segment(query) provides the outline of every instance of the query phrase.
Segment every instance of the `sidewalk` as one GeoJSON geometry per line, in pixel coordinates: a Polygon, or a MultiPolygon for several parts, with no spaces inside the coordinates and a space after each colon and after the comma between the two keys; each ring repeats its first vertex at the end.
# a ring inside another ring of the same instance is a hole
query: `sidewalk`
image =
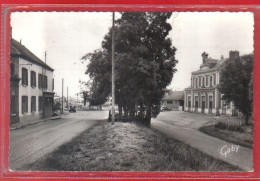
{"type": "Polygon", "coordinates": [[[240,168],[246,171],[253,171],[253,150],[242,146],[239,146],[237,150],[232,150],[238,145],[227,142],[218,138],[207,135],[195,129],[191,128],[185,128],[165,123],[161,121],[154,121],[151,127],[175,139],[177,139],[215,158],[224,161],[240,168]]]}
{"type": "MultiPolygon", "coordinates": [[[[20,129],[21,128],[31,125],[37,124],[43,122],[49,121],[50,120],[54,120],[61,119],[61,115],[59,115],[57,116],[51,117],[43,119],[35,120],[26,122],[13,124],[9,125],[9,129],[12,130],[20,129]]],[[[66,114],[67,113],[63,114],[66,115],[66,114]]]]}

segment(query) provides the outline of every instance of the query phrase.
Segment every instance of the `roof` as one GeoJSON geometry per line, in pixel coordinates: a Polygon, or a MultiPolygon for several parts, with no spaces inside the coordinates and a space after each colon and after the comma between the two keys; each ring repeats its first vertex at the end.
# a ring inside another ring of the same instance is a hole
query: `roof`
{"type": "Polygon", "coordinates": [[[10,49],[10,53],[11,55],[15,55],[26,59],[27,60],[31,62],[39,65],[44,67],[45,68],[51,70],[49,71],[54,71],[54,69],[53,69],[48,65],[40,59],[35,55],[28,49],[23,45],[17,41],[12,38],[10,44],[11,44],[10,49]]]}
{"type": "Polygon", "coordinates": [[[161,100],[184,100],[184,91],[174,91],[169,94],[164,96],[165,97],[161,100]]]}
{"type": "Polygon", "coordinates": [[[192,74],[196,74],[210,72],[214,71],[218,69],[222,69],[221,68],[228,59],[229,61],[229,58],[225,58],[227,59],[220,59],[219,61],[214,59],[211,59],[215,62],[213,64],[213,62],[210,64],[211,65],[200,69],[196,71],[193,71],[192,74]]]}

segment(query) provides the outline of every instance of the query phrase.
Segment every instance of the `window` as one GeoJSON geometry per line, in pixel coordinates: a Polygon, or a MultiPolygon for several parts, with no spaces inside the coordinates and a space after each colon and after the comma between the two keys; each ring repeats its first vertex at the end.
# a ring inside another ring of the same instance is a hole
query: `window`
{"type": "Polygon", "coordinates": [[[199,87],[201,87],[201,77],[199,77],[199,87]]]}
{"type": "Polygon", "coordinates": [[[24,85],[28,85],[28,70],[26,68],[22,68],[22,84],[24,85]]]}
{"type": "Polygon", "coordinates": [[[10,77],[14,76],[15,74],[15,67],[13,63],[11,63],[10,66],[10,77]]]}
{"type": "Polygon", "coordinates": [[[192,83],[193,83],[192,77],[191,79],[191,87],[193,87],[192,83]]]}
{"type": "Polygon", "coordinates": [[[214,86],[213,85],[213,79],[211,75],[210,77],[210,87],[214,86]]]}
{"type": "Polygon", "coordinates": [[[172,104],[174,102],[172,101],[167,101],[167,104],[172,104]]]}
{"type": "Polygon", "coordinates": [[[48,88],[47,81],[48,83],[47,79],[47,76],[43,76],[43,88],[46,89],[48,88]]]}
{"type": "Polygon", "coordinates": [[[36,96],[32,96],[31,99],[31,112],[35,112],[36,110],[36,96]]]}
{"type": "Polygon", "coordinates": [[[36,87],[36,73],[33,71],[31,71],[31,87],[36,87]]]}
{"type": "Polygon", "coordinates": [[[40,88],[47,89],[48,87],[48,80],[47,76],[40,74],[38,74],[38,87],[40,88]]]}
{"type": "Polygon", "coordinates": [[[228,102],[227,102],[226,106],[227,104],[227,109],[230,109],[231,107],[230,103],[231,104],[232,103],[228,102]]]}
{"type": "Polygon", "coordinates": [[[208,86],[208,76],[206,76],[206,86],[208,86]]]}
{"type": "Polygon", "coordinates": [[[22,113],[28,113],[28,96],[22,96],[22,113]]]}
{"type": "Polygon", "coordinates": [[[42,111],[43,107],[43,97],[41,96],[39,96],[39,100],[38,109],[39,112],[42,111]]]}
{"type": "Polygon", "coordinates": [[[42,82],[43,82],[42,78],[42,74],[38,74],[38,87],[41,88],[42,88],[42,82]]]}
{"type": "Polygon", "coordinates": [[[188,96],[188,107],[191,107],[191,96],[188,96]]]}

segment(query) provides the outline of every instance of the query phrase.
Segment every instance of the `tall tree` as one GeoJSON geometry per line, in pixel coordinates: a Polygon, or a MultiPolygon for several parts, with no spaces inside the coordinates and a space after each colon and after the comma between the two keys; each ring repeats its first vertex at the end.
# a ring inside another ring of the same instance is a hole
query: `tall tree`
{"type": "Polygon", "coordinates": [[[235,59],[230,59],[222,70],[221,72],[220,87],[220,91],[224,94],[223,99],[229,102],[232,101],[237,109],[242,112],[245,116],[245,124],[248,125],[248,120],[252,113],[252,103],[253,99],[249,96],[250,90],[250,82],[252,78],[253,66],[253,54],[248,54],[250,55],[245,55],[235,59]]]}
{"type": "MultiPolygon", "coordinates": [[[[115,45],[115,61],[116,85],[115,83],[116,103],[118,104],[120,117],[123,111],[124,112],[124,116],[130,119],[137,119],[137,109],[139,108],[138,118],[149,124],[152,116],[157,116],[159,112],[160,102],[164,94],[164,89],[169,85],[176,70],[174,65],[178,62],[175,59],[175,53],[176,49],[172,46],[171,42],[168,36],[171,26],[167,21],[170,17],[171,13],[165,12],[161,13],[155,12],[123,12],[121,18],[116,21],[115,30],[116,34],[115,45]]],[[[90,63],[88,66],[87,72],[92,80],[98,84],[98,89],[103,93],[104,97],[110,95],[111,87],[111,30],[105,37],[102,43],[102,49],[83,57],[83,59],[89,59],[90,63]]]]}

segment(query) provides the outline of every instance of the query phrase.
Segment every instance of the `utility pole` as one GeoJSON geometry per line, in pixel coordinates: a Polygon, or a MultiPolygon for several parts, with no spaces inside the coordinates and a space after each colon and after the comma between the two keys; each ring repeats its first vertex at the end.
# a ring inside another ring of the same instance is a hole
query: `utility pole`
{"type": "Polygon", "coordinates": [[[63,91],[64,79],[62,77],[62,115],[63,113],[63,107],[64,103],[63,98],[63,91]]]}
{"type": "MultiPolygon", "coordinates": [[[[44,119],[45,115],[45,105],[44,90],[44,76],[42,76],[46,73],[46,69],[42,67],[42,71],[41,82],[42,86],[41,84],[42,94],[42,116],[44,119]]],[[[45,50],[44,55],[44,59],[46,65],[47,54],[45,50]]]]}
{"type": "Polygon", "coordinates": [[[67,109],[68,107],[68,85],[67,87],[67,109]]]}
{"type": "Polygon", "coordinates": [[[115,44],[114,41],[115,37],[114,22],[115,13],[113,11],[112,22],[112,125],[114,125],[115,119],[115,74],[114,76],[115,72],[113,71],[115,71],[114,58],[115,45],[113,44],[115,44]]]}
{"type": "Polygon", "coordinates": [[[45,51],[45,65],[46,63],[47,51],[45,51]]]}

